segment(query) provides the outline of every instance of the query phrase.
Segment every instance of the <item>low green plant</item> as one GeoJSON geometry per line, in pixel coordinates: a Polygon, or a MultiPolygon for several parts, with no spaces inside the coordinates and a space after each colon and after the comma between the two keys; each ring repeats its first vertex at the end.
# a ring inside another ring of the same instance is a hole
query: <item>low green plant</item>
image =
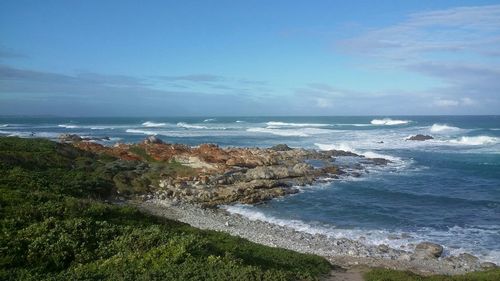
{"type": "MultiPolygon", "coordinates": [[[[125,163],[109,157],[83,152],[67,144],[61,144],[39,139],[0,138],[0,280],[315,280],[330,270],[330,265],[324,258],[260,245],[219,232],[200,230],[178,222],[143,214],[133,207],[108,204],[101,201],[118,190],[114,179],[119,174],[142,169],[144,163],[125,163]]],[[[160,163],[160,170],[174,172],[190,172],[189,168],[176,163],[160,163]]]]}
{"type": "Polygon", "coordinates": [[[364,274],[365,281],[496,281],[500,280],[500,269],[494,269],[486,271],[468,273],[463,275],[447,276],[449,275],[442,275],[422,276],[411,272],[386,269],[374,269],[364,274]]]}

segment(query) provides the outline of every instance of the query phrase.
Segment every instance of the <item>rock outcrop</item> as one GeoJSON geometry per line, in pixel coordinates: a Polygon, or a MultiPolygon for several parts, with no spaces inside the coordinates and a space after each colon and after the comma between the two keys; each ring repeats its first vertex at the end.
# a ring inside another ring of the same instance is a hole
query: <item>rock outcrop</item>
{"type": "Polygon", "coordinates": [[[106,146],[93,142],[88,142],[76,136],[68,135],[60,140],[72,141],[73,145],[81,149],[101,154],[106,154],[123,160],[146,164],[147,168],[135,169],[119,182],[150,182],[150,186],[140,188],[140,190],[152,190],[152,194],[144,194],[145,199],[151,196],[162,198],[176,198],[189,202],[197,203],[207,206],[237,202],[246,203],[257,203],[277,197],[298,192],[297,186],[304,186],[323,179],[331,180],[343,175],[358,177],[364,174],[364,165],[385,165],[391,162],[381,158],[367,158],[348,151],[320,151],[297,148],[291,148],[283,143],[267,149],[259,148],[222,148],[214,144],[202,144],[196,147],[179,144],[168,144],[152,135],[142,142],[135,144],[125,144],[119,143],[112,146],[106,146]],[[336,163],[336,157],[349,157],[357,159],[359,163],[353,166],[345,167],[336,163]],[[307,162],[313,160],[322,164],[316,168],[307,162]],[[133,175],[139,178],[134,180],[133,175]]]}
{"type": "Polygon", "coordinates": [[[414,254],[414,258],[419,259],[433,259],[438,258],[442,255],[443,251],[443,247],[440,245],[435,243],[427,242],[423,242],[416,245],[414,254]]]}
{"type": "Polygon", "coordinates": [[[416,141],[422,141],[434,139],[433,137],[429,135],[417,134],[418,135],[411,136],[408,138],[407,139],[407,140],[416,141]]]}

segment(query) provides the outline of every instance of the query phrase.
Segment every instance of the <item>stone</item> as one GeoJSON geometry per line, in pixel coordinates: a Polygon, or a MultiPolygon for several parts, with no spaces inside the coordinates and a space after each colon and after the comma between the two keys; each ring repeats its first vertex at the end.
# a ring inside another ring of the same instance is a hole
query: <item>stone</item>
{"type": "Polygon", "coordinates": [[[416,258],[420,258],[424,259],[429,258],[438,258],[442,255],[443,251],[443,247],[440,245],[435,243],[429,242],[424,242],[417,244],[415,248],[415,253],[414,253],[416,258]]]}
{"type": "Polygon", "coordinates": [[[81,137],[75,134],[63,134],[59,135],[59,140],[63,142],[79,142],[83,140],[81,137]]]}
{"type": "Polygon", "coordinates": [[[289,151],[293,149],[288,146],[289,145],[283,144],[279,144],[277,145],[273,146],[269,149],[271,150],[278,151],[289,151]]]}
{"type": "Polygon", "coordinates": [[[469,265],[478,263],[479,259],[477,257],[467,253],[462,253],[458,255],[458,258],[462,261],[469,265]]]}
{"type": "Polygon", "coordinates": [[[150,135],[152,136],[148,136],[143,142],[146,144],[164,144],[164,142],[160,139],[154,135],[150,135]]]}
{"type": "Polygon", "coordinates": [[[422,141],[434,139],[433,137],[429,135],[417,134],[418,135],[411,136],[408,138],[407,139],[407,140],[416,141],[422,141]]]}
{"type": "Polygon", "coordinates": [[[495,263],[491,262],[482,262],[480,265],[481,268],[486,269],[492,269],[497,267],[497,265],[495,263]]]}

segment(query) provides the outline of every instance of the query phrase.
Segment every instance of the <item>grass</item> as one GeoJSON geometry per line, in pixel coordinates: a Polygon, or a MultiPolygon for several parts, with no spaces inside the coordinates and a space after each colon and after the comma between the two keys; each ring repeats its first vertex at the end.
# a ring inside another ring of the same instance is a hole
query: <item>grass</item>
{"type": "Polygon", "coordinates": [[[500,269],[494,269],[486,271],[469,273],[462,275],[449,276],[443,275],[423,276],[415,274],[410,272],[386,269],[374,269],[364,274],[365,281],[496,281],[500,280],[500,269]]]}
{"type": "MultiPolygon", "coordinates": [[[[200,230],[181,223],[144,214],[130,206],[118,206],[105,203],[101,201],[117,191],[115,178],[122,173],[137,173],[136,163],[127,163],[81,151],[69,145],[38,139],[0,138],[0,280],[315,280],[330,270],[330,265],[324,258],[260,245],[224,233],[200,230]]],[[[168,163],[169,170],[177,172],[185,170],[179,163],[168,163]]]]}

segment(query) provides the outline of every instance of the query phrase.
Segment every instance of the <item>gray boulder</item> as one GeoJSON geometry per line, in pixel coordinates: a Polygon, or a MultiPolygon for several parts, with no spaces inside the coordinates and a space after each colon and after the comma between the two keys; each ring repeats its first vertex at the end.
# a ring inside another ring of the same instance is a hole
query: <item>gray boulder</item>
{"type": "Polygon", "coordinates": [[[293,149],[288,146],[289,145],[283,144],[280,144],[273,146],[269,149],[276,151],[289,151],[293,149]]]}
{"type": "Polygon", "coordinates": [[[84,140],[81,137],[75,134],[63,134],[59,135],[59,140],[63,142],[78,142],[84,140]]]}
{"type": "Polygon", "coordinates": [[[427,242],[423,242],[416,245],[414,254],[415,258],[424,259],[434,258],[438,258],[442,255],[443,251],[443,247],[440,245],[435,243],[427,242]]]}
{"type": "Polygon", "coordinates": [[[157,137],[153,135],[149,136],[144,140],[145,145],[146,144],[163,144],[164,142],[160,139],[157,137]]]}

